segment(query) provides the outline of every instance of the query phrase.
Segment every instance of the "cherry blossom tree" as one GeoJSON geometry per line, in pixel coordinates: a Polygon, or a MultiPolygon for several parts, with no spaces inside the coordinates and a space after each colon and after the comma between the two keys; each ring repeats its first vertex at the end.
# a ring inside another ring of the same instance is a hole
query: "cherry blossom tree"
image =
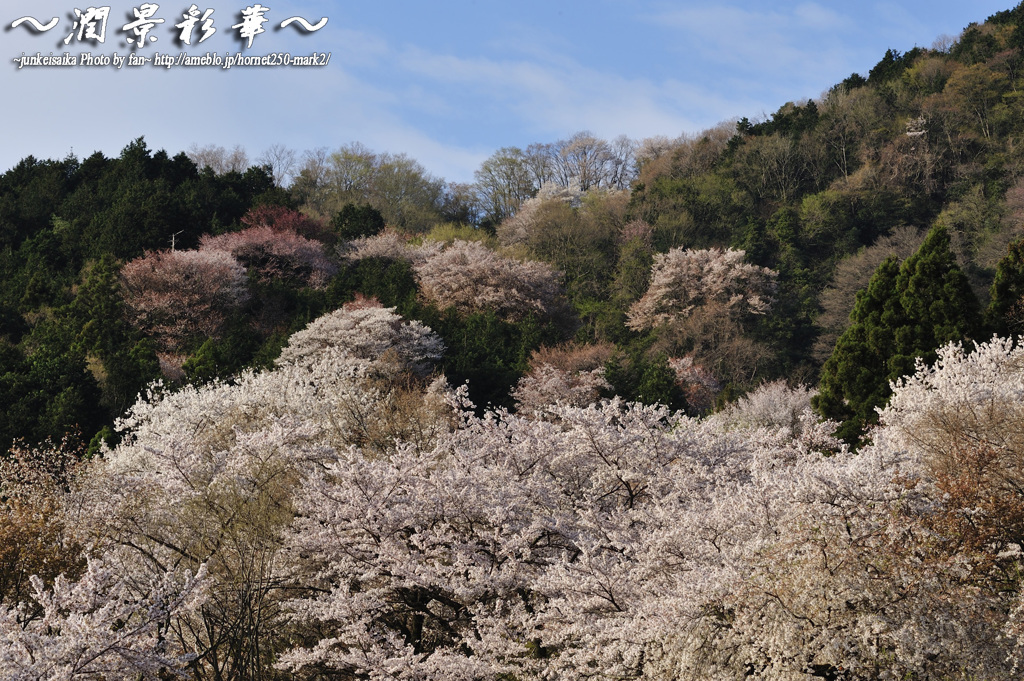
{"type": "Polygon", "coordinates": [[[534,619],[543,605],[537,585],[547,566],[574,559],[581,530],[576,507],[611,509],[646,497],[650,473],[661,468],[674,451],[670,446],[652,460],[646,442],[666,442],[655,424],[665,411],[641,407],[623,410],[618,403],[598,410],[558,409],[559,423],[504,415],[480,419],[466,413],[464,426],[429,453],[405,447],[386,459],[368,459],[350,451],[303,487],[297,500],[300,513],[289,541],[292,553],[310,564],[308,570],[323,580],[309,597],[290,604],[296,623],[327,635],[282,657],[282,666],[303,675],[321,670],[374,677],[390,674],[406,678],[477,678],[505,672],[539,670],[541,623],[534,619]]]}
{"type": "Polygon", "coordinates": [[[944,531],[951,532],[967,547],[976,552],[980,571],[1009,591],[1019,591],[1018,567],[1020,547],[1024,544],[1024,476],[1022,472],[1024,445],[1024,349],[1009,339],[994,338],[969,352],[960,344],[948,344],[938,351],[938,358],[934,365],[919,363],[914,375],[902,378],[893,385],[894,395],[889,405],[879,413],[883,428],[903,447],[919,457],[938,487],[947,495],[946,509],[941,518],[944,531]]]}
{"type": "Polygon", "coordinates": [[[207,249],[199,251],[155,251],[126,263],[121,270],[122,293],[132,322],[143,331],[154,337],[163,348],[176,351],[193,338],[217,336],[230,313],[244,303],[249,298],[244,267],[230,254],[224,251],[207,249]]]}
{"type": "Polygon", "coordinates": [[[130,681],[141,678],[160,678],[164,674],[183,671],[193,658],[165,639],[167,622],[195,608],[202,602],[203,571],[193,575],[167,572],[159,582],[151,583],[127,575],[118,567],[91,560],[82,578],[72,581],[60,575],[50,589],[37,576],[32,579],[33,599],[43,611],[40,618],[24,621],[22,609],[0,605],[0,668],[10,681],[34,681],[38,679],[108,679],[112,681],[130,681]]]}
{"type": "Polygon", "coordinates": [[[421,377],[444,348],[428,327],[406,322],[374,301],[362,300],[318,321],[292,338],[277,368],[259,373],[246,372],[230,380],[166,392],[158,385],[117,423],[123,441],[92,464],[76,489],[77,526],[96,543],[96,553],[122,566],[125,573],[156,580],[167,565],[193,572],[205,567],[208,581],[205,600],[196,608],[169,618],[162,631],[178,650],[192,652],[191,672],[196,679],[255,677],[265,674],[291,632],[281,618],[281,601],[309,587],[281,556],[282,534],[294,519],[293,495],[307,477],[353,445],[366,457],[382,456],[401,445],[425,447],[455,424],[443,377],[428,384],[421,377]]]}
{"type": "Polygon", "coordinates": [[[165,569],[145,574],[125,570],[107,557],[97,557],[89,534],[78,521],[74,490],[78,476],[87,466],[78,452],[65,442],[28,448],[15,446],[10,457],[0,460],[0,668],[5,679],[119,679],[156,678],[161,671],[181,671],[192,657],[164,637],[169,620],[197,606],[204,595],[202,569],[197,573],[165,569]]]}
{"type": "Polygon", "coordinates": [[[668,363],[669,367],[675,374],[677,383],[681,389],[686,400],[687,407],[692,414],[707,414],[715,405],[715,401],[723,387],[720,381],[706,368],[695,361],[691,354],[680,358],[669,358],[668,363]]]}
{"type": "Polygon", "coordinates": [[[434,362],[440,359],[445,349],[442,341],[430,328],[415,320],[406,321],[391,308],[385,308],[375,299],[359,299],[313,321],[303,330],[292,335],[277,361],[277,365],[292,364],[308,364],[330,348],[336,348],[363,360],[380,360],[388,355],[398,370],[408,370],[420,375],[428,374],[434,362]]]}
{"type": "Polygon", "coordinates": [[[453,307],[466,315],[476,312],[493,311],[506,320],[517,321],[529,315],[553,316],[564,304],[558,273],[547,264],[533,261],[521,262],[501,256],[480,243],[457,240],[442,250],[429,255],[421,263],[414,263],[414,268],[423,298],[443,309],[453,307]]]}
{"type": "MultiPolygon", "coordinates": [[[[60,508],[92,553],[81,574],[32,583],[32,592],[19,603],[0,602],[0,663],[34,679],[43,663],[72,677],[137,678],[187,666],[194,679],[254,677],[405,679],[737,679],[1014,678],[1024,638],[1019,556],[1024,536],[1019,454],[1023,439],[1024,358],[1012,342],[996,339],[969,352],[952,345],[898,383],[868,443],[853,453],[833,435],[837,425],[814,417],[808,389],[768,383],[719,414],[702,419],[617,399],[577,406],[555,399],[542,417],[500,411],[477,414],[460,392],[420,379],[401,386],[379,367],[382,355],[364,336],[417,356],[434,346],[425,328],[412,335],[392,311],[362,301],[316,322],[289,343],[295,354],[271,370],[166,394],[156,389],[119,423],[124,439],[79,473],[60,508]],[[383,423],[393,416],[429,425],[389,430],[383,423]],[[417,397],[416,408],[394,409],[398,394],[417,397]]],[[[592,372],[600,349],[558,348],[536,353],[535,369],[592,372]]]]}
{"type": "Polygon", "coordinates": [[[247,228],[269,227],[278,232],[293,232],[307,239],[321,241],[330,240],[331,231],[323,220],[302,213],[279,205],[261,204],[250,209],[241,219],[242,225],[247,228]]]}
{"type": "Polygon", "coordinates": [[[421,263],[427,257],[440,251],[442,245],[429,240],[417,246],[409,243],[408,237],[394,230],[387,229],[375,235],[350,240],[339,245],[339,252],[344,261],[353,262],[369,258],[381,258],[407,261],[413,263],[421,263]]]}
{"type": "Polygon", "coordinates": [[[802,429],[807,415],[811,410],[811,398],[816,392],[804,385],[790,387],[783,379],[765,383],[728,405],[712,418],[724,428],[760,428],[779,429],[798,432],[802,429]]]}
{"type": "Polygon", "coordinates": [[[542,347],[532,353],[529,372],[519,381],[513,392],[518,412],[522,414],[543,413],[551,406],[560,403],[576,406],[584,406],[596,402],[604,391],[610,390],[611,386],[604,376],[606,362],[611,358],[614,348],[609,344],[579,346],[571,345],[554,348],[542,347]]]}
{"type": "MultiPolygon", "coordinates": [[[[627,326],[635,330],[657,330],[659,350],[670,356],[676,356],[691,362],[694,371],[707,373],[714,381],[746,385],[755,377],[759,367],[769,355],[769,349],[745,333],[752,317],[766,314],[773,301],[777,272],[744,262],[744,251],[716,248],[697,250],[677,248],[654,256],[650,282],[645,294],[631,306],[627,314],[627,326]]],[[[703,380],[696,374],[682,381],[694,389],[695,405],[706,405],[709,398],[713,401],[713,384],[703,380]]]]}
{"type": "Polygon", "coordinates": [[[676,248],[664,254],[655,254],[650,286],[644,296],[632,306],[629,312],[629,326],[637,330],[651,328],[691,314],[697,308],[715,303],[731,315],[764,314],[770,308],[777,272],[744,262],[745,251],[729,249],[711,249],[695,250],[676,248]]]}
{"type": "Polygon", "coordinates": [[[535,231],[538,220],[545,206],[556,203],[563,203],[575,209],[582,205],[583,192],[577,182],[564,186],[551,182],[541,185],[534,196],[522,202],[518,210],[496,227],[496,234],[502,245],[509,246],[528,242],[535,231]]]}
{"type": "Polygon", "coordinates": [[[319,582],[315,591],[288,604],[294,627],[319,634],[281,658],[282,667],[302,676],[330,673],[411,678],[474,678],[501,673],[526,678],[568,677],[733,679],[738,677],[850,679],[956,676],[1006,678],[1013,668],[1010,617],[1014,595],[978,586],[975,554],[961,550],[958,536],[939,522],[947,496],[916,455],[883,429],[872,444],[853,455],[830,434],[836,424],[819,422],[807,407],[807,392],[771,386],[738,409],[755,417],[698,421],[655,407],[609,402],[584,408],[554,406],[551,420],[508,415],[464,416],[463,425],[430,452],[406,447],[384,459],[360,457],[353,449],[325,468],[299,494],[300,514],[288,537],[289,550],[319,582]],[[761,402],[783,405],[800,425],[762,415],[761,402]]]}
{"type": "Polygon", "coordinates": [[[215,236],[205,235],[200,239],[200,251],[229,253],[245,266],[253,269],[263,281],[284,278],[301,281],[316,288],[322,288],[337,271],[337,267],[326,257],[322,243],[304,237],[292,230],[265,225],[247,228],[238,232],[230,232],[215,236]]]}
{"type": "Polygon", "coordinates": [[[0,461],[0,605],[26,608],[22,617],[38,617],[38,606],[32,606],[33,576],[50,586],[61,573],[73,579],[81,573],[85,564],[79,539],[64,517],[64,497],[79,468],[81,451],[73,447],[66,440],[56,445],[51,443],[29,448],[17,442],[0,461]]]}

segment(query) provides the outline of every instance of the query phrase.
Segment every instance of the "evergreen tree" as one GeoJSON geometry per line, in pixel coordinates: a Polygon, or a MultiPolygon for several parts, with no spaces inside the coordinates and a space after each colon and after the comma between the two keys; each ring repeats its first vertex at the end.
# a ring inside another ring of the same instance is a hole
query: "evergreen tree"
{"type": "Polygon", "coordinates": [[[884,406],[891,394],[890,382],[912,372],[917,357],[932,363],[937,348],[950,341],[963,340],[976,336],[982,327],[975,297],[949,249],[949,237],[945,228],[937,227],[931,231],[919,250],[900,267],[895,256],[891,256],[881,264],[866,289],[858,293],[850,324],[837,343],[832,355],[825,364],[814,407],[824,416],[841,422],[838,435],[852,444],[862,435],[866,426],[877,422],[876,407],[884,406]]]}
{"type": "Polygon", "coordinates": [[[383,231],[386,225],[385,220],[380,212],[368,204],[357,205],[351,202],[344,205],[338,213],[332,218],[331,225],[342,240],[348,240],[375,235],[383,231]]]}
{"type": "Polygon", "coordinates": [[[966,276],[959,267],[950,249],[950,237],[945,227],[936,227],[929,234],[916,254],[907,259],[901,268],[897,283],[900,305],[905,315],[906,324],[896,331],[896,352],[890,363],[890,380],[915,372],[915,359],[920,356],[929,364],[936,359],[935,350],[948,342],[976,338],[982,332],[982,321],[977,300],[971,289],[966,276]]]}
{"type": "Polygon", "coordinates": [[[860,435],[862,425],[872,420],[875,406],[883,405],[889,395],[886,362],[895,352],[894,327],[900,324],[901,311],[897,303],[896,286],[899,270],[899,261],[895,256],[890,256],[878,268],[866,288],[858,292],[849,327],[840,337],[831,356],[824,365],[818,394],[812,401],[819,414],[842,423],[837,435],[849,441],[854,440],[860,435]]]}
{"type": "Polygon", "coordinates": [[[996,333],[1003,335],[1011,333],[1020,334],[1024,329],[1024,239],[1010,245],[1007,255],[998,263],[994,281],[990,290],[990,301],[986,316],[988,324],[996,333]]]}

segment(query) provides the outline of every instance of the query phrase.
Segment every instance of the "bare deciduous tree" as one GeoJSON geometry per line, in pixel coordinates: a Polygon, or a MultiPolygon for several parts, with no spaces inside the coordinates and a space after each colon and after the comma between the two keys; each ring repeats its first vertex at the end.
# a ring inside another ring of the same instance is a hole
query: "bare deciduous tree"
{"type": "Polygon", "coordinates": [[[270,166],[275,183],[280,187],[286,187],[290,185],[295,176],[298,165],[298,159],[295,151],[280,144],[274,144],[266,149],[256,160],[257,164],[270,166]]]}

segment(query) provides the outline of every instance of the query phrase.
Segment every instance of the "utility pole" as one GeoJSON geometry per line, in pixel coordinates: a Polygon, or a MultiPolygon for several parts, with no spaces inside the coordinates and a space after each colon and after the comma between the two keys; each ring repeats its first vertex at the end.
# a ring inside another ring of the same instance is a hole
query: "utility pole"
{"type": "Polygon", "coordinates": [[[176,236],[182,233],[185,230],[181,230],[177,232],[172,234],[172,251],[176,250],[175,249],[176,240],[176,236]]]}

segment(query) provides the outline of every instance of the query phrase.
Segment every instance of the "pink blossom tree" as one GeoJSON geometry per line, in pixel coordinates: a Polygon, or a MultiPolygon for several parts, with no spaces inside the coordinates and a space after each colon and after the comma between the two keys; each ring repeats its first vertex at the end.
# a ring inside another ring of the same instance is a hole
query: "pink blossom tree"
{"type": "Polygon", "coordinates": [[[241,223],[247,228],[257,228],[268,227],[275,231],[295,233],[307,239],[324,242],[330,240],[331,231],[322,220],[314,218],[283,206],[275,205],[261,204],[250,209],[241,219],[241,223]]]}
{"type": "Polygon", "coordinates": [[[318,289],[325,286],[330,277],[337,273],[337,267],[325,256],[323,244],[300,235],[293,230],[267,225],[251,226],[239,232],[230,232],[216,236],[204,235],[200,241],[200,250],[207,252],[221,251],[232,255],[247,267],[253,269],[263,281],[283,278],[303,282],[318,289]]]}
{"type": "Polygon", "coordinates": [[[564,305],[564,299],[557,272],[549,265],[535,261],[521,262],[501,256],[480,243],[457,240],[444,249],[428,255],[421,263],[413,263],[423,298],[441,308],[455,308],[464,314],[491,311],[508,320],[517,321],[531,314],[546,316],[555,315],[564,305]]]}
{"type": "Polygon", "coordinates": [[[217,336],[231,313],[248,300],[245,270],[231,254],[220,250],[180,251],[153,251],[124,265],[121,271],[122,292],[132,323],[155,338],[164,350],[177,351],[194,338],[217,336]]]}

